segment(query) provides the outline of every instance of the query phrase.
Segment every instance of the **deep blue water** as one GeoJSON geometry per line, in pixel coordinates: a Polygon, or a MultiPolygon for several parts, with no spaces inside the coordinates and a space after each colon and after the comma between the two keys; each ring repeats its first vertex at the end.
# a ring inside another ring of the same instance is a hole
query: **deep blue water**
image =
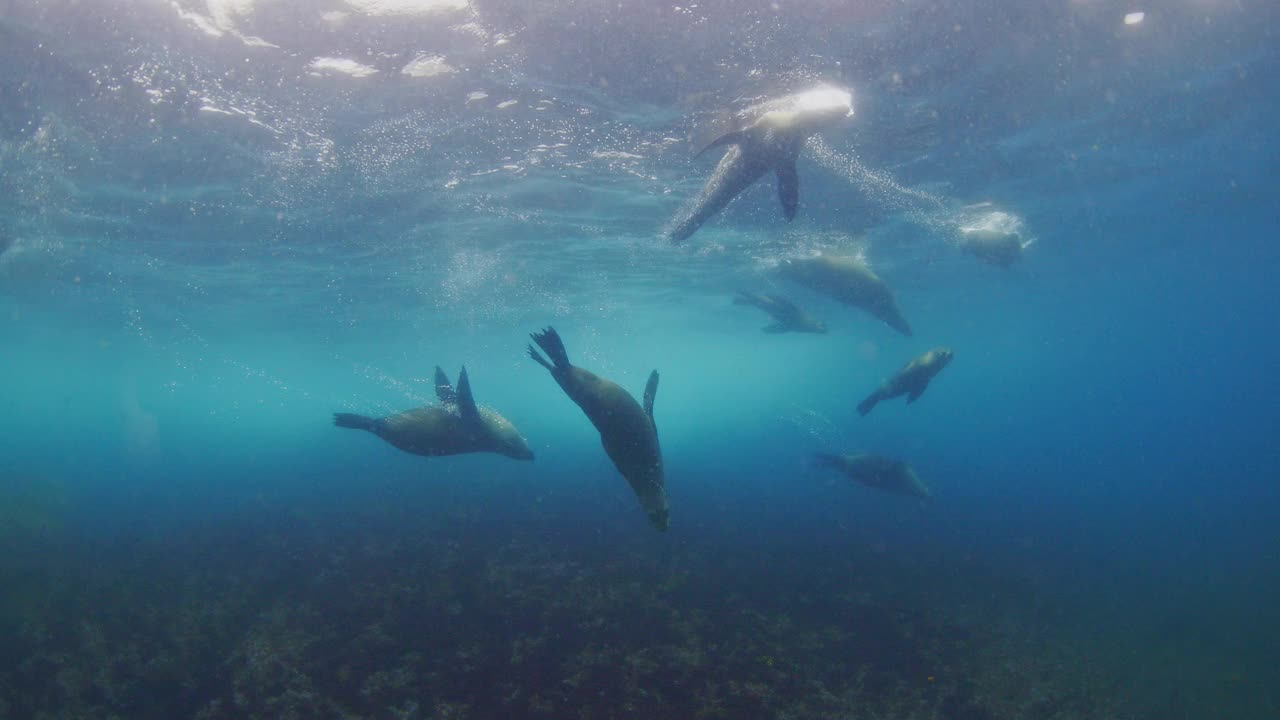
{"type": "Polygon", "coordinates": [[[1176,0],[1155,7],[1109,2],[640,2],[143,1],[0,3],[0,364],[0,717],[606,717],[1273,718],[1280,714],[1280,489],[1280,341],[1276,341],[1280,62],[1276,7],[1266,3],[1176,0]],[[767,178],[678,247],[659,235],[716,164],[693,156],[713,112],[822,83],[850,88],[856,116],[805,146],[799,217],[786,224],[767,178]],[[655,409],[673,515],[669,532],[653,530],[583,414],[523,351],[530,331],[558,328],[574,361],[640,395],[651,368],[663,375],[655,409]],[[539,457],[528,464],[489,454],[424,459],[330,424],[335,411],[382,415],[434,402],[431,371],[467,366],[478,402],[496,408],[522,431],[539,457]],[[904,338],[864,313],[777,278],[779,260],[819,252],[862,253],[891,288],[915,332],[904,338]],[[929,503],[877,492],[812,467],[813,452],[880,453],[908,460],[935,495],[929,503]],[[853,406],[910,358],[943,344],[956,356],[917,403],[885,402],[864,419],[853,406]],[[764,334],[765,314],[730,302],[737,288],[785,293],[828,322],[829,335],[764,334]],[[1032,243],[1011,269],[993,268],[958,250],[961,227],[1013,227],[1032,243]]]}

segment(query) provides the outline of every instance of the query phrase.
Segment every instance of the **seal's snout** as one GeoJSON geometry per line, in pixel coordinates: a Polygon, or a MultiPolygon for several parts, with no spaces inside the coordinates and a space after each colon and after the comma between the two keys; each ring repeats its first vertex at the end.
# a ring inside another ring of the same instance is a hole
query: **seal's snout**
{"type": "Polygon", "coordinates": [[[665,531],[669,529],[669,510],[665,508],[649,513],[652,524],[660,531],[665,531]]]}

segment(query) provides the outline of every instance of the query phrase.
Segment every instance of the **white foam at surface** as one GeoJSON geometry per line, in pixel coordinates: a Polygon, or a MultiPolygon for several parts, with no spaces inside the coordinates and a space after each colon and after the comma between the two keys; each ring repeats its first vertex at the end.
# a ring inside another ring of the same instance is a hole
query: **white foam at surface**
{"type": "Polygon", "coordinates": [[[343,25],[350,17],[349,13],[341,11],[330,10],[322,12],[320,16],[323,21],[329,25],[330,29],[337,29],[343,25]]]}
{"type": "Polygon", "coordinates": [[[347,0],[347,4],[354,9],[367,15],[423,15],[446,12],[455,12],[469,9],[469,0],[347,0]]]}
{"type": "Polygon", "coordinates": [[[343,74],[353,77],[367,77],[377,73],[377,69],[346,58],[318,57],[313,60],[309,66],[314,72],[331,72],[343,74]]]}
{"type": "Polygon", "coordinates": [[[427,78],[442,75],[454,74],[458,70],[446,62],[445,57],[438,55],[422,55],[418,56],[412,61],[405,65],[401,72],[405,75],[417,78],[427,78]]]}

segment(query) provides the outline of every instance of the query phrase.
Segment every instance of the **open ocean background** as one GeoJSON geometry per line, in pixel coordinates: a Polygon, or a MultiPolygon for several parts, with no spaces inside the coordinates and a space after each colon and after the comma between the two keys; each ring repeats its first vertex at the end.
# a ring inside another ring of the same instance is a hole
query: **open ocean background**
{"type": "Polygon", "coordinates": [[[1280,4],[1244,0],[774,1],[260,0],[0,1],[0,718],[1143,718],[1280,718],[1280,328],[1279,324],[1280,4]],[[662,243],[659,232],[715,166],[693,143],[710,112],[826,82],[850,87],[857,115],[849,126],[812,139],[800,161],[801,212],[784,224],[768,177],[678,248],[662,243]],[[523,351],[528,333],[550,324],[563,334],[572,361],[640,393],[651,368],[663,374],[655,412],[666,463],[672,529],[654,532],[582,413],[523,351]],[[423,459],[330,423],[335,410],[381,415],[434,402],[431,370],[467,366],[477,399],[519,426],[539,457],[531,464],[492,455],[423,459]],[[819,250],[863,253],[896,294],[914,338],[772,276],[778,259],[819,250]],[[813,452],[879,452],[909,460],[935,495],[930,503],[876,492],[811,467],[813,452]],[[891,400],[863,419],[853,405],[906,361],[941,344],[956,357],[914,406],[891,400]],[[830,335],[764,335],[765,315],[730,303],[737,288],[785,293],[828,322],[830,335]],[[959,228],[996,225],[1035,239],[1018,265],[1001,271],[957,250],[959,228]]]}

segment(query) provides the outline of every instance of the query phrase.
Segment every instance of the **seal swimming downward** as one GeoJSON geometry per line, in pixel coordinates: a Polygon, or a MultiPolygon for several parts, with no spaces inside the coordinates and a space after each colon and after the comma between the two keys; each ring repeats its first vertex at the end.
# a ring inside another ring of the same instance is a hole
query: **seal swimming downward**
{"type": "Polygon", "coordinates": [[[777,321],[763,328],[763,332],[772,334],[790,332],[826,334],[828,330],[824,322],[815,319],[790,300],[779,295],[753,293],[740,290],[734,300],[734,305],[749,305],[759,308],[773,317],[777,321]]]}
{"type": "Polygon", "coordinates": [[[653,406],[659,378],[656,369],[650,374],[644,393],[643,408],[622,386],[570,364],[563,342],[553,327],[530,336],[551,361],[543,358],[531,344],[528,348],[528,355],[548,370],[563,390],[583,411],[600,434],[603,446],[615,466],[629,483],[653,525],[662,531],[669,527],[669,504],[665,493],[663,463],[653,416],[653,406]]]}
{"type": "Polygon", "coordinates": [[[860,415],[866,416],[879,401],[907,394],[907,403],[911,404],[926,390],[930,382],[953,359],[953,352],[947,348],[935,348],[914,359],[856,406],[860,415]]]}
{"type": "Polygon", "coordinates": [[[815,257],[785,260],[777,269],[782,277],[820,292],[824,293],[842,303],[863,309],[904,335],[911,336],[913,331],[898,307],[892,293],[886,284],[859,257],[820,255],[815,257]]]}
{"type": "Polygon", "coordinates": [[[378,419],[351,413],[334,413],[334,424],[339,427],[368,430],[395,447],[406,452],[430,457],[482,452],[490,452],[521,460],[534,460],[534,454],[515,426],[499,414],[487,408],[479,408],[474,401],[465,366],[459,373],[457,390],[453,388],[443,370],[437,366],[435,370],[436,393],[442,405],[418,408],[378,419]]]}
{"type": "Polygon", "coordinates": [[[778,191],[785,219],[789,222],[796,216],[799,199],[799,180],[796,167],[796,160],[803,145],[810,136],[853,116],[851,95],[847,90],[824,86],[748,108],[740,114],[738,120],[747,123],[745,127],[721,136],[702,149],[695,157],[717,147],[730,146],[690,207],[679,214],[666,235],[673,244],[683,242],[738,195],[771,170],[776,174],[778,191]]]}

